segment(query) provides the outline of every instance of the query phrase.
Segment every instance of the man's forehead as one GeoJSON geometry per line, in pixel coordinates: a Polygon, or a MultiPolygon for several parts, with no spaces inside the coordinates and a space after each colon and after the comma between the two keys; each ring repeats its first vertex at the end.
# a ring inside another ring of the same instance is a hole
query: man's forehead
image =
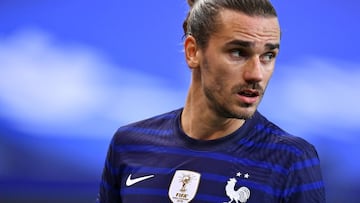
{"type": "Polygon", "coordinates": [[[229,30],[244,32],[263,34],[268,34],[276,36],[280,36],[280,28],[279,23],[277,17],[269,16],[250,16],[241,12],[227,9],[223,9],[219,14],[217,25],[218,24],[218,28],[217,32],[229,30]]]}

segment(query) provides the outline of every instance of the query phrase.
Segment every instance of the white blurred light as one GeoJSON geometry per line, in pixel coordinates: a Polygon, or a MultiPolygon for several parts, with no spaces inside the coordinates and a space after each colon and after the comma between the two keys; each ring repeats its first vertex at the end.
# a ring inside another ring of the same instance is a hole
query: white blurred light
{"type": "MultiPolygon", "coordinates": [[[[281,65],[276,68],[278,72],[271,84],[263,102],[262,107],[271,117],[303,134],[320,132],[331,135],[328,131],[345,129],[350,130],[359,130],[360,116],[360,108],[356,107],[360,100],[360,94],[357,93],[360,86],[360,71],[357,65],[339,61],[335,61],[316,59],[308,59],[301,63],[288,65],[281,65]]],[[[346,136],[353,136],[353,134],[348,134],[342,138],[349,138],[346,136]]],[[[331,133],[336,136],[338,134],[331,133]]]]}
{"type": "Polygon", "coordinates": [[[176,98],[178,94],[166,87],[160,79],[113,66],[102,58],[100,54],[90,48],[78,45],[65,45],[58,43],[47,33],[33,29],[20,31],[9,38],[1,39],[0,56],[0,101],[2,105],[0,112],[17,124],[17,127],[43,135],[52,135],[55,130],[59,131],[63,135],[69,134],[86,135],[93,133],[101,135],[105,128],[112,133],[118,125],[108,130],[109,125],[116,123],[116,125],[140,119],[153,113],[159,113],[168,107],[181,106],[176,98]]]}

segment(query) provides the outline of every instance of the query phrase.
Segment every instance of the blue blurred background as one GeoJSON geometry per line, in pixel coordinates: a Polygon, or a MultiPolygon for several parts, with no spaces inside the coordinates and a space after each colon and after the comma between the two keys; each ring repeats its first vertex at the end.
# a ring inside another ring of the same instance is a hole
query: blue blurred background
{"type": "MultiPolygon", "coordinates": [[[[182,49],[182,23],[188,8],[185,0],[161,0],[157,1],[111,0],[97,1],[79,0],[0,0],[0,203],[33,202],[78,202],[94,202],[97,192],[108,144],[115,130],[122,125],[183,106],[190,79],[190,72],[185,64],[182,49]]],[[[281,50],[274,75],[260,109],[267,117],[291,133],[305,138],[316,146],[320,155],[327,192],[327,198],[329,203],[356,202],[360,192],[360,124],[360,93],[359,21],[360,17],[358,1],[313,0],[293,1],[272,0],[278,12],[283,32],[281,50]]]]}

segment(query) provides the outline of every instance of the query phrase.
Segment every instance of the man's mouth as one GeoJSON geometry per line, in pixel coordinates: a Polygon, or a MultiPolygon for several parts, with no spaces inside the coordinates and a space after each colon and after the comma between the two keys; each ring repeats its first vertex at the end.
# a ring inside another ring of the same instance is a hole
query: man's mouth
{"type": "Polygon", "coordinates": [[[260,96],[260,95],[259,91],[250,89],[245,89],[247,90],[243,90],[237,93],[239,94],[239,95],[247,97],[256,97],[260,96]]]}
{"type": "Polygon", "coordinates": [[[238,98],[241,103],[251,105],[258,103],[260,98],[261,92],[261,91],[253,89],[242,89],[244,90],[240,90],[237,94],[238,94],[238,98]]]}

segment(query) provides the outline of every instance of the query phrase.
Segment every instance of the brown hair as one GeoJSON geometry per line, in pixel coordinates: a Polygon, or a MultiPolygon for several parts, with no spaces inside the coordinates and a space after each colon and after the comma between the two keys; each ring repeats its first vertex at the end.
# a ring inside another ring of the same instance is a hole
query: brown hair
{"type": "Polygon", "coordinates": [[[187,0],[190,7],[190,10],[183,24],[184,34],[186,36],[190,34],[195,38],[198,44],[202,48],[206,48],[210,35],[217,31],[217,18],[219,13],[221,9],[228,9],[241,12],[247,15],[252,16],[277,17],[277,13],[272,5],[269,0],[187,0]]]}

